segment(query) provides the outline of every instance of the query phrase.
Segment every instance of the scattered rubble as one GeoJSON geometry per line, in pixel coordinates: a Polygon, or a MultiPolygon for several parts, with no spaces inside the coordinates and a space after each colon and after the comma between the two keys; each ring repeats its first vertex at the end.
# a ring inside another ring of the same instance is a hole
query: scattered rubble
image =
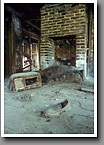
{"type": "Polygon", "coordinates": [[[32,100],[32,98],[30,94],[26,94],[18,96],[15,98],[22,102],[31,102],[32,100]]]}
{"type": "Polygon", "coordinates": [[[82,88],[86,88],[93,89],[93,86],[89,85],[90,84],[89,82],[81,83],[57,83],[53,85],[55,86],[44,85],[43,87],[26,91],[14,93],[7,89],[7,84],[8,80],[5,80],[5,85],[4,90],[5,88],[4,98],[5,108],[4,119],[5,117],[4,124],[4,130],[5,134],[51,134],[49,133],[56,134],[93,134],[94,132],[94,102],[93,104],[94,99],[94,95],[91,93],[85,93],[76,89],[82,88]],[[55,108],[53,110],[52,106],[63,102],[64,100],[68,100],[68,103],[63,109],[61,104],[58,110],[56,111],[55,108]],[[65,112],[62,112],[57,115],[55,113],[60,111],[64,111],[65,108],[65,112]],[[55,115],[53,116],[50,114],[54,113],[55,115]],[[49,115],[48,117],[44,116],[46,115],[44,114],[49,115]],[[70,108],[70,104],[71,106],[71,111],[70,108]],[[51,113],[50,110],[47,109],[51,109],[51,113]],[[31,97],[28,96],[30,95],[31,97]]]}
{"type": "Polygon", "coordinates": [[[49,83],[53,84],[55,82],[59,82],[59,81],[63,82],[67,81],[68,82],[81,82],[83,79],[83,70],[77,70],[75,67],[71,66],[64,65],[60,64],[61,65],[56,65],[48,68],[41,71],[42,83],[44,84],[48,83],[51,84],[49,83]]]}

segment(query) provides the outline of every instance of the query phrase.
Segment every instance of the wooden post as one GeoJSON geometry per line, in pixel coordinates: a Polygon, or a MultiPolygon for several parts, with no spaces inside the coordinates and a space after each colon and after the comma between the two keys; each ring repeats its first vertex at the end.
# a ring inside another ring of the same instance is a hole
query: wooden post
{"type": "Polygon", "coordinates": [[[11,75],[13,72],[13,54],[12,56],[13,52],[13,22],[11,22],[10,28],[10,32],[9,36],[10,34],[9,41],[9,74],[11,75]]]}
{"type": "MultiPolygon", "coordinates": [[[[31,37],[29,37],[29,49],[30,53],[29,51],[30,56],[30,60],[31,58],[31,37]]],[[[30,72],[32,69],[32,63],[30,63],[30,72]]],[[[30,31],[31,33],[31,30],[30,31]]]]}

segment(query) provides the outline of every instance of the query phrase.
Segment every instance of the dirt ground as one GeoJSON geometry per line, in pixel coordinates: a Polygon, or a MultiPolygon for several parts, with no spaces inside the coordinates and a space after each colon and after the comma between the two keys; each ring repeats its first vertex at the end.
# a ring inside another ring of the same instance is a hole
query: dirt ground
{"type": "Polygon", "coordinates": [[[56,82],[49,84],[44,85],[40,88],[33,89],[20,92],[14,92],[10,91],[7,87],[7,83],[8,79],[5,79],[5,83],[4,100],[5,104],[4,105],[4,133],[7,134],[93,134],[94,132],[94,99],[93,88],[94,90],[93,81],[92,82],[91,79],[80,82],[82,83],[56,82]],[[58,103],[66,99],[67,99],[71,107],[71,109],[65,111],[60,114],[55,116],[49,117],[42,115],[42,111],[46,109],[46,108],[58,103]],[[83,91],[84,89],[88,91],[83,91]],[[83,88],[83,90],[80,89],[83,88]]]}

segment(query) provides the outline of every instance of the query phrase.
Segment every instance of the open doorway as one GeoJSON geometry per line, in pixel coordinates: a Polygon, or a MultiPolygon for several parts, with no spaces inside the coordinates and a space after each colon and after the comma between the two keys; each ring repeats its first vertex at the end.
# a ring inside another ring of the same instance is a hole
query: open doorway
{"type": "Polygon", "coordinates": [[[37,42],[29,44],[27,43],[23,43],[22,46],[23,54],[22,52],[23,56],[22,60],[23,66],[23,71],[40,70],[38,69],[40,69],[39,60],[39,45],[38,40],[37,42]]]}

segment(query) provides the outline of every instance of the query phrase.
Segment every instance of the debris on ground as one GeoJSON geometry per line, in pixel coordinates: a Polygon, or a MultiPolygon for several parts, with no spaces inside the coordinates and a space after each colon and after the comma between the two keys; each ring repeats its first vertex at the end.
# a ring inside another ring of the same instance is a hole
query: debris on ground
{"type": "Polygon", "coordinates": [[[42,110],[40,116],[43,117],[47,117],[45,118],[50,117],[54,117],[59,115],[64,112],[71,110],[71,107],[67,99],[63,101],[54,105],[50,106],[43,111],[42,110]]]}
{"type": "Polygon", "coordinates": [[[12,91],[16,92],[25,90],[34,88],[41,87],[41,76],[39,72],[26,72],[22,73],[16,73],[11,75],[9,79],[7,87],[12,91]]]}
{"type": "Polygon", "coordinates": [[[8,79],[5,79],[4,94],[5,111],[4,116],[4,133],[7,134],[60,134],[94,134],[94,94],[92,93],[85,93],[81,91],[78,91],[79,88],[85,88],[94,89],[93,84],[91,85],[92,82],[87,81],[80,83],[74,83],[58,82],[53,85],[52,86],[47,84],[40,88],[28,90],[22,91],[24,92],[19,92],[15,93],[7,89],[7,85],[8,79]],[[47,109],[50,108],[54,105],[62,102],[67,99],[68,101],[68,105],[67,103],[66,107],[60,109],[61,111],[65,108],[65,112],[61,113],[57,116],[53,117],[45,117],[44,114],[45,114],[47,109]],[[28,95],[30,95],[32,99],[31,103],[25,100],[30,100],[28,95]],[[41,115],[41,110],[43,113],[43,118],[41,115]],[[71,109],[72,110],[68,111],[70,108],[70,104],[71,105],[71,109]],[[27,99],[23,96],[28,96],[27,99]]]}
{"type": "Polygon", "coordinates": [[[85,88],[81,88],[77,90],[87,93],[93,93],[94,95],[94,90],[93,89],[85,88]]]}
{"type": "Polygon", "coordinates": [[[32,98],[30,94],[26,94],[18,96],[15,98],[22,102],[31,102],[32,100],[32,98]]]}
{"type": "Polygon", "coordinates": [[[68,82],[72,82],[76,81],[74,82],[79,82],[83,80],[83,70],[79,70],[77,69],[73,66],[69,66],[60,64],[61,65],[58,65],[52,66],[41,71],[42,83],[45,84],[45,83],[54,84],[55,82],[59,82],[59,81],[63,82],[68,81],[68,82]]]}

